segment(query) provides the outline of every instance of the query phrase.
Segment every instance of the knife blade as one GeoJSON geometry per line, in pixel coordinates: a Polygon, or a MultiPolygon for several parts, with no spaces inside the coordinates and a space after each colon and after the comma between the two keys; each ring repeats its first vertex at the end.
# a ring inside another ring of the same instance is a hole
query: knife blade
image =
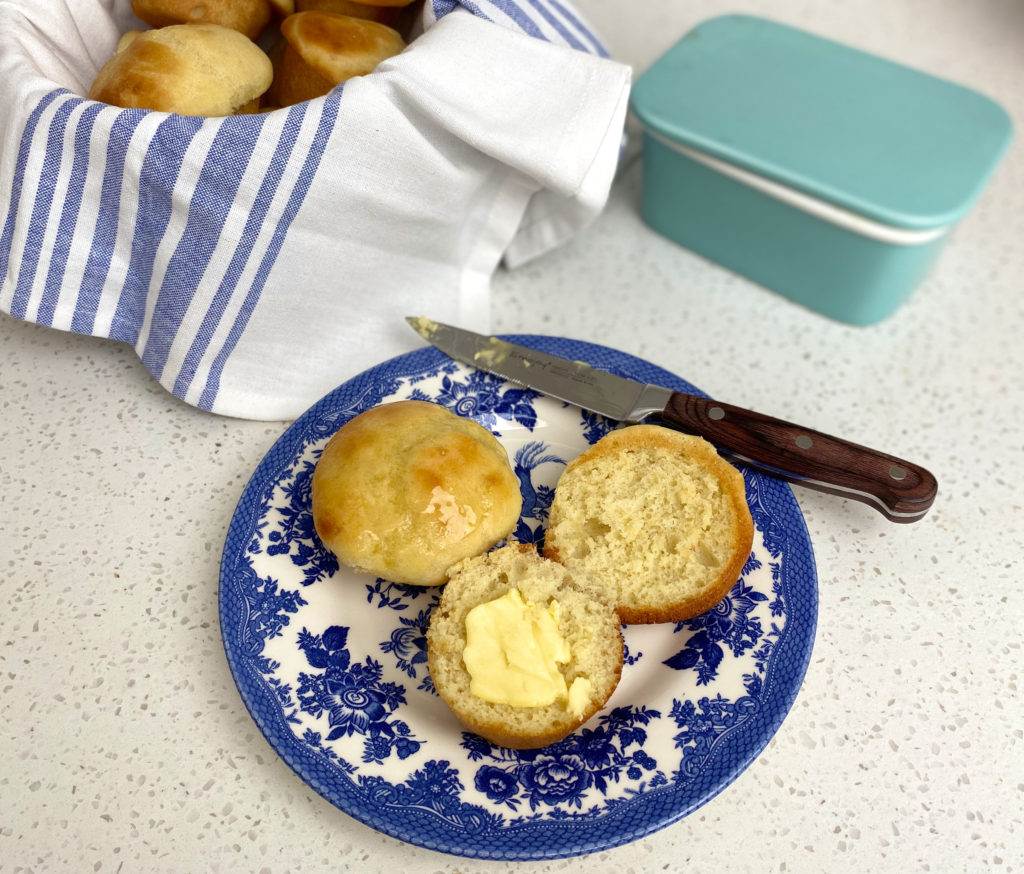
{"type": "Polygon", "coordinates": [[[862,502],[880,511],[890,522],[909,523],[922,519],[934,503],[938,488],[934,475],[920,465],[822,432],[712,399],[630,379],[537,350],[420,317],[407,317],[407,321],[423,339],[454,359],[552,397],[624,423],[652,422],[701,436],[736,461],[797,485],[862,502]]]}

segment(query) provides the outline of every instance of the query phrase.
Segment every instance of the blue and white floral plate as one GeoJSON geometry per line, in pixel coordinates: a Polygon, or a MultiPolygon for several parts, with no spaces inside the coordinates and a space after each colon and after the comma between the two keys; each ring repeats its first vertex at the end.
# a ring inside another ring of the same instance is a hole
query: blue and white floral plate
{"type": "MultiPolygon", "coordinates": [[[[787,484],[745,471],[747,494],[756,528],[753,552],[730,595],[709,613],[684,623],[625,627],[626,661],[619,686],[605,708],[568,739],[539,751],[507,751],[464,732],[433,689],[426,665],[425,630],[439,591],[398,585],[341,569],[315,536],[310,513],[310,476],[327,438],[355,414],[380,403],[411,397],[439,402],[491,428],[505,444],[521,482],[525,508],[516,535],[520,540],[541,540],[554,486],[565,463],[615,424],[459,364],[429,347],[379,365],[334,390],[297,420],[266,455],[243,493],[227,535],[220,578],[220,618],[227,657],[243,701],[272,747],[310,786],[350,816],[386,834],[417,845],[463,856],[508,860],[538,860],[595,852],[634,840],[678,820],[716,795],[752,762],[777,730],[796,697],[812,650],[817,604],[815,564],[803,517],[787,484]]],[[[508,339],[643,381],[695,392],[690,384],[647,362],[601,346],[548,337],[515,336],[508,339]]]]}

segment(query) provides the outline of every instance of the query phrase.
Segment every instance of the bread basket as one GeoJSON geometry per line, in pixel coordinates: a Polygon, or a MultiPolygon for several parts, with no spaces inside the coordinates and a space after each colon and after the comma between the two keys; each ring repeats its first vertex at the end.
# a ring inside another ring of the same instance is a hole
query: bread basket
{"type": "Polygon", "coordinates": [[[419,312],[486,330],[491,276],[501,260],[513,266],[561,244],[593,219],[603,208],[616,164],[630,81],[630,69],[609,59],[594,34],[565,2],[427,2],[409,47],[368,75],[349,80],[323,97],[260,114],[207,118],[109,106],[83,97],[123,32],[140,26],[127,0],[9,0],[0,7],[0,308],[17,319],[129,343],[161,385],[185,402],[216,413],[255,419],[291,419],[344,379],[412,346],[401,316],[419,312]]]}

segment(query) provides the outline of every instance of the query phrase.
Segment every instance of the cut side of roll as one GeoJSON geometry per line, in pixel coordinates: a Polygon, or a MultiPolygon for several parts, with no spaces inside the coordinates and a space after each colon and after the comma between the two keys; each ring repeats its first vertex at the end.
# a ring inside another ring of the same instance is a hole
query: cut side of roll
{"type": "Polygon", "coordinates": [[[595,586],[557,563],[543,559],[532,545],[511,543],[453,566],[439,604],[433,611],[427,637],[429,672],[437,691],[464,727],[495,745],[521,749],[544,747],[563,739],[603,707],[619,682],[624,657],[619,617],[595,586]]]}
{"type": "Polygon", "coordinates": [[[736,582],[749,555],[754,537],[742,473],[718,455],[714,447],[704,439],[654,425],[638,425],[610,432],[569,464],[557,483],[544,544],[544,555],[598,581],[614,604],[623,623],[636,624],[683,621],[714,607],[736,582]]]}

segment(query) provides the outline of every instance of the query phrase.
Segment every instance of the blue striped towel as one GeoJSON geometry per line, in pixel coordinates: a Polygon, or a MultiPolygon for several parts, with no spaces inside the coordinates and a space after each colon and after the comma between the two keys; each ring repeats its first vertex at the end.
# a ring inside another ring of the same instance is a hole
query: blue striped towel
{"type": "Polygon", "coordinates": [[[216,413],[254,419],[290,420],[346,378],[417,344],[401,317],[421,313],[487,331],[491,275],[501,261],[514,267],[561,244],[589,223],[604,207],[617,160],[630,81],[630,69],[609,59],[595,35],[564,0],[437,0],[424,6],[421,35],[371,75],[351,80],[321,99],[260,115],[208,119],[110,107],[82,97],[121,33],[138,25],[126,0],[7,0],[0,10],[0,309],[21,320],[130,343],[154,378],[182,401],[216,413]]]}

